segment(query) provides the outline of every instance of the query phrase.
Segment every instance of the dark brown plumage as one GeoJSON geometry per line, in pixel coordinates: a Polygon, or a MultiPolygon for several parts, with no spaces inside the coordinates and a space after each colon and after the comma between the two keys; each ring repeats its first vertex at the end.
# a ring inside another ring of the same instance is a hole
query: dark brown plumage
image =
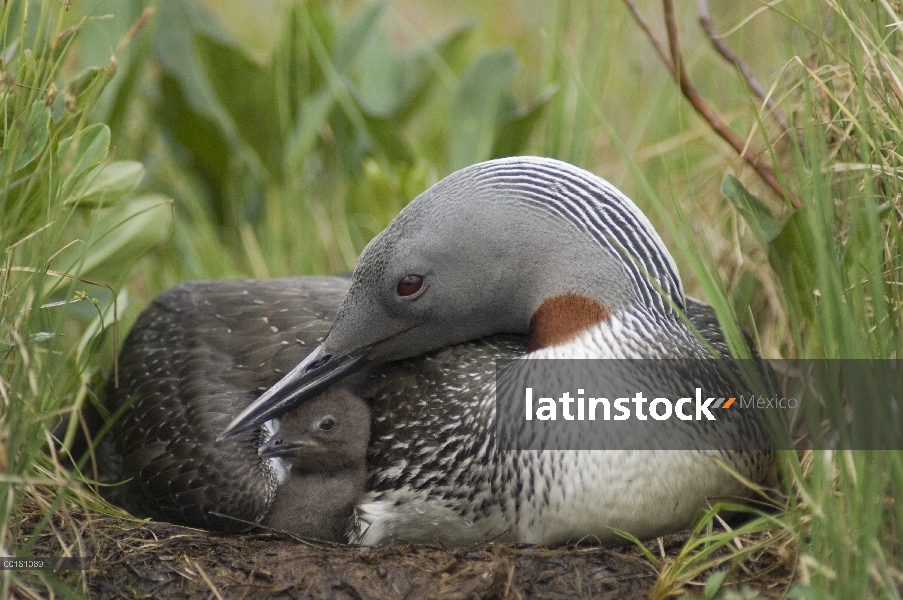
{"type": "Polygon", "coordinates": [[[214,440],[233,417],[265,389],[296,365],[327,333],[338,305],[348,288],[345,279],[307,277],[302,280],[251,280],[188,282],[163,293],[142,313],[126,340],[120,358],[120,387],[109,386],[107,402],[113,412],[131,401],[113,429],[118,464],[106,478],[131,480],[111,491],[111,500],[137,513],[174,522],[223,531],[242,531],[263,518],[275,494],[275,480],[267,462],[256,451],[270,436],[261,426],[218,442],[214,440]]]}

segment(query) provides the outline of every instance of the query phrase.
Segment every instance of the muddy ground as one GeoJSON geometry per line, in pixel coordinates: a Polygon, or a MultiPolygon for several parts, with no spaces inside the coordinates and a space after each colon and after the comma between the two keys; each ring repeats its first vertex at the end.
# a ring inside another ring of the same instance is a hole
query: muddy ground
{"type": "Polygon", "coordinates": [[[208,598],[215,587],[221,597],[266,598],[489,598],[646,598],[657,574],[647,561],[601,548],[557,551],[538,548],[489,545],[450,552],[425,546],[398,545],[364,553],[356,548],[323,546],[318,548],[268,534],[236,537],[213,535],[203,536],[156,525],[149,528],[135,528],[128,537],[109,540],[123,549],[111,558],[103,571],[90,578],[90,587],[99,598],[134,597],[137,591],[163,598],[208,598]],[[149,541],[160,538],[161,528],[169,535],[165,552],[140,550],[149,541]]]}
{"type": "MultiPolygon", "coordinates": [[[[32,556],[59,555],[60,544],[72,545],[79,537],[91,558],[91,568],[81,581],[77,572],[58,572],[60,578],[94,598],[315,598],[357,599],[482,598],[591,598],[626,600],[649,598],[660,572],[636,547],[582,545],[554,549],[529,545],[483,544],[475,547],[450,550],[422,545],[402,544],[370,550],[327,543],[315,543],[265,531],[243,535],[224,535],[162,523],[135,522],[78,510],[56,517],[39,539],[32,556]]],[[[756,564],[738,565],[730,575],[736,587],[751,587],[768,599],[784,595],[792,574],[772,557],[756,564]]],[[[679,534],[647,544],[654,554],[672,560],[687,537],[679,534]]],[[[709,572],[682,588],[682,594],[700,597],[709,572]]],[[[17,529],[25,537],[39,517],[24,517],[17,529]]],[[[35,580],[14,589],[21,598],[42,585],[35,580]]],[[[733,597],[748,597],[748,591],[733,597]]]]}

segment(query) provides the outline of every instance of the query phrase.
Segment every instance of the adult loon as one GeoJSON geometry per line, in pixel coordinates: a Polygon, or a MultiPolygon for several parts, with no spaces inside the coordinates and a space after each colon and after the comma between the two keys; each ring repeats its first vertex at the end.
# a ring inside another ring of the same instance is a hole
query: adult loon
{"type": "MultiPolygon", "coordinates": [[[[557,544],[590,536],[603,540],[614,540],[616,528],[644,538],[683,528],[714,497],[744,495],[745,487],[720,461],[751,481],[763,482],[772,472],[774,457],[769,451],[641,450],[499,452],[495,445],[495,361],[501,358],[709,359],[712,353],[681,316],[684,311],[716,352],[728,354],[710,308],[685,298],[674,261],[648,220],[632,202],[607,182],[570,164],[546,158],[520,157],[483,162],[452,174],[422,194],[365,248],[327,336],[293,370],[285,364],[292,354],[305,354],[312,338],[295,335],[296,343],[278,337],[293,321],[324,306],[318,286],[334,294],[341,281],[306,278],[283,281],[295,290],[295,311],[272,313],[274,282],[239,283],[249,316],[265,312],[272,335],[246,339],[223,320],[221,336],[235,338],[220,348],[206,348],[195,363],[165,377],[188,391],[157,395],[161,373],[122,366],[135,375],[116,397],[121,399],[147,388],[159,398],[132,415],[116,436],[122,447],[151,429],[164,447],[174,419],[182,431],[205,430],[204,450],[218,460],[232,447],[260,445],[262,425],[339,381],[354,393],[372,400],[373,422],[368,457],[368,492],[356,508],[357,524],[350,541],[373,546],[397,539],[460,545],[490,540],[557,544]],[[215,399],[205,387],[238,359],[246,370],[228,383],[241,390],[229,401],[215,399]],[[260,345],[285,356],[281,365],[239,359],[241,344],[260,345]],[[252,403],[249,396],[287,371],[278,382],[252,403]],[[203,410],[192,412],[193,394],[206,397],[203,410]],[[218,442],[208,439],[218,426],[218,442]],[[166,424],[152,429],[149,420],[166,424]],[[173,402],[188,409],[171,410],[173,402]]],[[[178,302],[162,337],[193,336],[175,343],[182,349],[216,345],[190,324],[178,302]]],[[[748,412],[732,411],[730,434],[760,439],[764,434],[748,412]]],[[[145,354],[140,324],[125,345],[122,355],[145,354]]],[[[141,468],[128,470],[145,491],[151,487],[141,468]]],[[[201,311],[216,295],[197,292],[194,305],[201,311]]],[[[207,306],[214,320],[221,316],[216,304],[207,306]]],[[[172,354],[172,340],[166,339],[161,352],[172,354]]],[[[708,375],[720,382],[723,378],[714,365],[708,375]]]]}

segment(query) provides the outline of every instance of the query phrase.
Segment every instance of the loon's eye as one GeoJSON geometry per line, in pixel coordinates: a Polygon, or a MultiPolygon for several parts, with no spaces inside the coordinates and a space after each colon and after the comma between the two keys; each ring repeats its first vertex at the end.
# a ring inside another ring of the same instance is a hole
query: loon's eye
{"type": "Polygon", "coordinates": [[[403,277],[399,282],[397,286],[397,294],[401,297],[407,297],[415,294],[421,290],[424,278],[422,276],[410,274],[403,277]]]}
{"type": "Polygon", "coordinates": [[[319,423],[319,428],[324,431],[330,431],[334,428],[336,424],[333,418],[326,418],[319,423]]]}

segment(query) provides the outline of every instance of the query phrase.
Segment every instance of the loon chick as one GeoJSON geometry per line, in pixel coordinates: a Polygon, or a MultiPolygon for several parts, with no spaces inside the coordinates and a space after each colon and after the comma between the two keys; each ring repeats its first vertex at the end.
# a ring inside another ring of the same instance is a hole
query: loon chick
{"type": "MultiPolygon", "coordinates": [[[[712,355],[679,314],[688,306],[674,261],[648,219],[627,197],[601,178],[564,162],[536,157],[516,157],[477,164],[450,175],[416,198],[364,249],[329,334],[309,356],[234,419],[219,437],[224,439],[284,412],[355,371],[377,371],[388,363],[414,357],[440,356],[444,347],[501,334],[528,335],[530,342],[525,358],[690,359],[699,361],[693,373],[655,371],[659,387],[676,390],[703,388],[715,397],[735,394],[720,366],[704,362],[712,355]]],[[[373,447],[383,439],[403,449],[371,464],[371,491],[358,506],[359,526],[353,541],[371,546],[399,539],[462,545],[488,540],[558,544],[592,535],[601,540],[618,540],[612,529],[623,529],[643,539],[685,527],[714,497],[743,495],[745,487],[721,462],[752,482],[763,482],[771,474],[775,454],[767,449],[767,434],[752,411],[722,411],[717,428],[704,432],[708,442],[724,450],[499,451],[494,437],[496,417],[494,377],[483,377],[467,390],[448,393],[440,406],[434,395],[386,394],[398,404],[374,403],[373,447]],[[405,414],[407,402],[420,407],[400,423],[393,415],[405,414]],[[737,452],[748,443],[763,451],[737,452]],[[389,432],[378,431],[384,421],[389,432]]],[[[669,438],[692,439],[701,432],[677,419],[661,423],[669,438]]],[[[633,372],[626,380],[633,390],[647,387],[633,372]]],[[[545,369],[545,360],[524,368],[545,369]]],[[[445,389],[441,381],[429,387],[435,392],[445,389]]]]}
{"type": "Polygon", "coordinates": [[[328,541],[343,542],[355,504],[364,493],[367,474],[365,458],[370,430],[370,412],[366,402],[341,388],[331,388],[316,398],[279,418],[278,430],[257,452],[262,458],[287,462],[288,473],[276,491],[275,497],[263,521],[267,527],[305,537],[328,541]]]}

